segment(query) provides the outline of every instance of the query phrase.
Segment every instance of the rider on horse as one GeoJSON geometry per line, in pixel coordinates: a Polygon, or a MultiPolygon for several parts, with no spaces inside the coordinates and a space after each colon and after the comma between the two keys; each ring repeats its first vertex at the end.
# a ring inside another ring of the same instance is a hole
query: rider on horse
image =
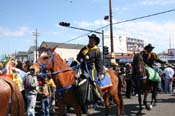
{"type": "Polygon", "coordinates": [[[154,68],[153,67],[154,61],[161,63],[165,63],[165,62],[159,59],[156,53],[154,53],[151,51],[155,48],[150,44],[146,45],[148,46],[145,46],[143,51],[141,51],[142,56],[145,63],[146,64],[150,67],[154,68]]]}
{"type": "Polygon", "coordinates": [[[89,37],[89,41],[88,45],[82,48],[77,56],[77,60],[82,64],[82,69],[86,71],[89,75],[91,80],[92,80],[96,90],[97,96],[98,94],[98,99],[102,101],[103,100],[102,97],[101,93],[97,84],[96,82],[95,84],[96,77],[100,78],[98,79],[102,79],[104,78],[103,71],[103,64],[101,56],[101,54],[100,50],[97,45],[98,45],[100,41],[99,37],[98,37],[94,34],[91,35],[87,37],[89,37]],[[97,70],[97,75],[96,73],[97,70]]]}
{"type": "MultiPolygon", "coordinates": [[[[154,53],[151,51],[155,48],[150,44],[149,44],[145,46],[143,51],[141,51],[142,57],[145,64],[152,68],[153,68],[153,66],[154,62],[158,62],[159,63],[164,64],[165,62],[159,59],[156,53],[154,53]]],[[[153,85],[153,91],[151,92],[155,93],[151,95],[153,95],[152,98],[153,99],[155,100],[154,103],[155,106],[157,101],[156,98],[157,100],[157,93],[158,89],[157,91],[158,87],[158,82],[153,82],[153,80],[151,84],[153,85]]]]}

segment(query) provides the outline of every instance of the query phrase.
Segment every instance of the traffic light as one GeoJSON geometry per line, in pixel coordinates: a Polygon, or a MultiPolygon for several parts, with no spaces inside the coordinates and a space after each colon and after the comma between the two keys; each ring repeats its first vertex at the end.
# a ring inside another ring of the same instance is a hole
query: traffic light
{"type": "Polygon", "coordinates": [[[107,46],[103,46],[103,53],[104,55],[108,55],[109,53],[109,48],[107,46]]]}
{"type": "Polygon", "coordinates": [[[64,22],[60,22],[59,25],[69,27],[70,25],[70,23],[64,22]]]}

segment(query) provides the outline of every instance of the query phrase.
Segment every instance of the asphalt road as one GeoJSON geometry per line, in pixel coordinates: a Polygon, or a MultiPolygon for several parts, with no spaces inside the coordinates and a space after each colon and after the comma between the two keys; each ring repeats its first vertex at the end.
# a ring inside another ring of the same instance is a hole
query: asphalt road
{"type": "MultiPolygon", "coordinates": [[[[175,114],[175,93],[171,94],[167,94],[159,93],[158,96],[158,101],[157,106],[153,107],[151,111],[147,111],[146,109],[143,109],[142,115],[145,116],[174,116],[175,114]]],[[[138,111],[138,97],[136,96],[132,96],[132,98],[130,99],[125,98],[125,96],[123,96],[124,102],[125,116],[136,116],[138,111]]],[[[89,109],[89,113],[87,114],[83,114],[83,116],[104,116],[104,107],[100,106],[97,110],[95,110],[92,108],[89,109]]],[[[109,116],[115,116],[116,112],[115,105],[113,105],[110,110],[109,116]]],[[[74,112],[73,114],[73,108],[72,111],[68,113],[69,115],[70,116],[75,116],[74,112]]],[[[148,97],[148,104],[151,99],[151,93],[148,97]]]]}
{"type": "MultiPolygon", "coordinates": [[[[169,94],[159,93],[158,96],[157,106],[153,107],[151,111],[147,111],[146,109],[143,109],[142,114],[142,116],[175,116],[175,93],[171,94],[169,94]]],[[[124,106],[125,116],[136,116],[139,109],[138,101],[138,97],[133,95],[131,99],[127,99],[123,94],[124,106]]],[[[89,114],[84,114],[81,116],[104,116],[104,112],[105,110],[104,106],[99,106],[97,110],[92,109],[94,108],[89,108],[88,113],[89,114]]],[[[117,111],[115,105],[112,105],[110,110],[109,111],[109,116],[115,116],[117,111]]],[[[72,107],[68,112],[68,116],[76,116],[72,107]]],[[[148,104],[150,104],[151,96],[151,94],[149,94],[148,99],[148,104]]],[[[36,116],[40,116],[39,111],[38,113],[36,109],[36,116]]],[[[59,115],[55,115],[53,116],[57,116],[59,115]]],[[[36,106],[39,107],[39,105],[36,106]]]]}

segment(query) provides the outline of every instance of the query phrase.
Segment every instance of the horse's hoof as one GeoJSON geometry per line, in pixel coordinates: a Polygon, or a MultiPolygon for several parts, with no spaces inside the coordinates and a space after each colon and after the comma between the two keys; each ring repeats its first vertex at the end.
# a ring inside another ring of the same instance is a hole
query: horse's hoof
{"type": "Polygon", "coordinates": [[[138,116],[142,115],[142,111],[138,111],[136,115],[138,116]]]}
{"type": "Polygon", "coordinates": [[[140,113],[144,108],[142,107],[140,107],[139,109],[140,113]]]}
{"type": "Polygon", "coordinates": [[[146,107],[146,108],[149,112],[152,108],[150,107],[146,107]]]}

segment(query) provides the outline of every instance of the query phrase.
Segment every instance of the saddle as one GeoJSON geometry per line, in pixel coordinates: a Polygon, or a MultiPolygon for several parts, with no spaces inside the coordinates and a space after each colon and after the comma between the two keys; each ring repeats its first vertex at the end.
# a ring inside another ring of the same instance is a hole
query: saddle
{"type": "Polygon", "coordinates": [[[82,104],[86,103],[90,104],[95,102],[99,100],[99,96],[96,90],[96,86],[98,90],[99,88],[99,92],[107,89],[111,87],[112,85],[112,83],[109,75],[106,71],[104,74],[104,79],[100,80],[95,80],[95,82],[91,79],[88,73],[80,68],[75,70],[76,74],[75,73],[76,77],[75,88],[76,88],[75,91],[77,92],[75,92],[78,97],[79,95],[79,98],[78,98],[82,104]]]}

